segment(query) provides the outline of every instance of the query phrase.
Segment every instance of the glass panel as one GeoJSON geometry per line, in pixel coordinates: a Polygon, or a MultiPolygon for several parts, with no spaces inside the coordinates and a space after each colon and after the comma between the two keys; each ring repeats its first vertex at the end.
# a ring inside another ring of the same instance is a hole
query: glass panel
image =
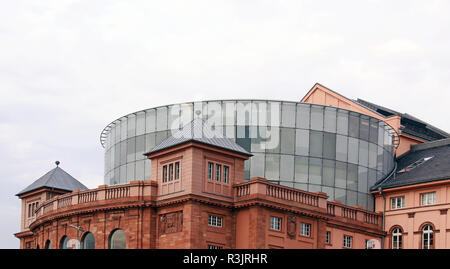
{"type": "MultiPolygon", "coordinates": [[[[355,191],[357,190],[358,180],[358,166],[353,164],[348,164],[347,171],[347,189],[350,189],[355,191]]],[[[355,202],[356,204],[356,199],[355,202]]]]}
{"type": "Polygon", "coordinates": [[[295,181],[301,183],[307,183],[308,181],[308,168],[309,164],[308,161],[308,157],[302,157],[296,156],[295,159],[295,181]]]}
{"type": "Polygon", "coordinates": [[[156,135],[155,144],[158,145],[168,137],[168,131],[159,131],[161,132],[156,132],[156,135]]]}
{"type": "Polygon", "coordinates": [[[127,173],[126,169],[126,165],[122,165],[121,167],[120,165],[120,179],[118,183],[119,184],[124,184],[126,183],[127,173]]]}
{"type": "Polygon", "coordinates": [[[345,204],[346,202],[346,191],[345,189],[341,189],[337,188],[336,190],[335,188],[335,200],[339,201],[345,204]]]}
{"type": "Polygon", "coordinates": [[[236,123],[236,104],[234,101],[232,102],[227,101],[223,103],[223,113],[224,119],[223,121],[225,125],[235,125],[236,123]]]}
{"type": "Polygon", "coordinates": [[[128,183],[135,180],[135,162],[131,162],[133,163],[128,163],[126,166],[127,173],[127,177],[126,182],[128,183]]]}
{"type": "Polygon", "coordinates": [[[381,171],[382,173],[383,169],[383,148],[379,146],[377,148],[377,170],[381,171]]]}
{"type": "Polygon", "coordinates": [[[384,126],[385,126],[384,122],[380,121],[379,123],[378,134],[378,142],[377,144],[382,147],[383,147],[384,141],[384,126]]]}
{"type": "Polygon", "coordinates": [[[369,118],[363,115],[361,115],[360,120],[360,130],[359,135],[360,139],[365,140],[367,141],[369,138],[369,118]]]}
{"type": "Polygon", "coordinates": [[[156,109],[156,126],[157,126],[156,130],[158,131],[162,131],[167,130],[167,123],[168,119],[167,112],[167,107],[161,107],[156,109]]]}
{"type": "Polygon", "coordinates": [[[297,128],[310,129],[310,105],[304,104],[297,104],[297,108],[296,125],[297,128]]]}
{"type": "Polygon", "coordinates": [[[266,172],[265,170],[265,175],[268,180],[277,180],[279,179],[280,161],[280,157],[279,155],[271,154],[266,154],[265,166],[266,172]]]}
{"type": "Polygon", "coordinates": [[[350,137],[349,136],[348,147],[348,162],[356,164],[358,164],[358,156],[359,148],[358,150],[359,143],[358,139],[350,137]]]}
{"type": "Polygon", "coordinates": [[[120,141],[123,141],[127,139],[127,118],[125,117],[121,119],[120,127],[121,129],[121,137],[120,141]]]}
{"type": "Polygon", "coordinates": [[[297,155],[301,155],[308,156],[309,154],[309,130],[297,129],[296,130],[296,144],[295,142],[296,147],[295,154],[297,155]]]}
{"type": "Polygon", "coordinates": [[[347,163],[340,162],[336,162],[335,179],[335,186],[339,188],[347,188],[347,179],[346,181],[347,175],[347,163]]]}
{"type": "Polygon", "coordinates": [[[279,153],[280,151],[280,128],[278,127],[267,127],[266,131],[266,135],[267,139],[265,143],[266,153],[279,153]]]}
{"type": "Polygon", "coordinates": [[[337,116],[337,133],[344,135],[348,135],[348,113],[347,111],[339,110],[337,116]]]}
{"type": "Polygon", "coordinates": [[[280,180],[293,181],[294,177],[294,156],[292,155],[281,155],[280,162],[280,180]]]}
{"type": "Polygon", "coordinates": [[[311,108],[311,129],[314,130],[322,131],[323,129],[323,116],[324,112],[323,111],[323,107],[313,106],[311,108]]]}
{"type": "Polygon", "coordinates": [[[133,137],[136,135],[136,116],[133,114],[132,114],[128,116],[127,125],[127,136],[128,138],[133,137]]]}
{"type": "Polygon", "coordinates": [[[181,104],[180,109],[180,126],[183,127],[190,123],[193,119],[193,104],[191,103],[184,103],[186,104],[181,104]]]}
{"type": "Polygon", "coordinates": [[[145,176],[145,180],[150,180],[151,178],[151,160],[147,159],[144,162],[144,168],[145,176]]]}
{"type": "Polygon", "coordinates": [[[294,154],[294,152],[295,148],[293,147],[295,139],[295,129],[281,128],[281,153],[288,154],[294,154]]]}
{"type": "Polygon", "coordinates": [[[326,200],[331,201],[335,200],[334,193],[334,188],[322,186],[322,192],[326,193],[328,195],[328,199],[326,200]]]}
{"type": "Polygon", "coordinates": [[[180,124],[180,105],[170,105],[168,109],[168,126],[167,128],[171,130],[176,130],[180,128],[181,127],[180,124]]]}
{"type": "Polygon", "coordinates": [[[237,104],[236,108],[237,110],[237,125],[250,125],[251,117],[251,102],[247,101],[238,101],[237,104]]]}
{"type": "Polygon", "coordinates": [[[336,138],[336,160],[347,162],[347,157],[348,141],[348,137],[340,135],[337,135],[336,138]]]}
{"type": "Polygon", "coordinates": [[[309,145],[310,151],[310,156],[317,157],[322,157],[323,147],[323,132],[313,131],[311,131],[310,134],[310,147],[309,145]]]}
{"type": "Polygon", "coordinates": [[[136,169],[135,180],[145,180],[144,170],[145,160],[141,160],[136,162],[136,169]]]}
{"type": "Polygon", "coordinates": [[[319,185],[310,185],[312,184],[308,185],[308,191],[311,192],[320,192],[321,190],[321,186],[319,185]]]}
{"type": "Polygon", "coordinates": [[[252,126],[250,126],[250,133],[252,137],[254,133],[255,138],[252,138],[251,141],[251,152],[265,152],[265,150],[263,138],[261,135],[261,132],[264,132],[264,138],[265,136],[265,129],[261,131],[262,127],[252,126]]]}
{"type": "Polygon", "coordinates": [[[110,153],[110,164],[109,168],[110,170],[114,168],[115,158],[116,156],[115,151],[116,147],[115,146],[111,148],[110,153]]]}
{"type": "Polygon", "coordinates": [[[336,133],[336,128],[337,118],[336,113],[337,113],[335,108],[326,107],[325,109],[324,120],[324,130],[328,132],[335,133],[336,133]]]}
{"type": "Polygon", "coordinates": [[[369,143],[369,168],[377,169],[377,146],[375,144],[371,143],[369,143]]]}
{"type": "Polygon", "coordinates": [[[131,162],[135,161],[136,153],[136,139],[137,138],[133,137],[127,140],[127,162],[131,162]]]}
{"type": "Polygon", "coordinates": [[[279,102],[268,102],[267,111],[267,118],[268,126],[280,126],[281,116],[281,103],[279,102]]]}
{"type": "Polygon", "coordinates": [[[335,165],[335,161],[329,160],[323,160],[323,185],[329,186],[333,186],[335,185],[334,180],[335,165]]]}
{"type": "Polygon", "coordinates": [[[155,109],[151,109],[146,111],[146,133],[155,132],[156,130],[156,114],[155,109]]]}
{"type": "Polygon", "coordinates": [[[145,153],[149,152],[152,149],[156,146],[156,134],[154,133],[149,133],[151,134],[146,134],[145,145],[145,153]]]}
{"type": "Polygon", "coordinates": [[[126,163],[127,161],[127,141],[122,141],[120,144],[120,149],[121,147],[120,154],[120,165],[122,165],[126,163]]]}
{"type": "Polygon", "coordinates": [[[281,121],[282,126],[287,127],[295,127],[296,115],[296,104],[294,103],[282,103],[282,115],[281,113],[282,119],[282,123],[281,121]]]}
{"type": "Polygon", "coordinates": [[[358,115],[355,114],[350,112],[349,117],[349,128],[348,133],[349,131],[349,136],[358,138],[359,136],[359,119],[358,115]]]}
{"type": "Polygon", "coordinates": [[[378,123],[379,121],[375,119],[371,118],[370,121],[369,141],[376,144],[378,141],[378,123]]]}
{"type": "Polygon", "coordinates": [[[366,193],[368,189],[368,169],[365,167],[359,166],[358,169],[358,191],[364,193],[366,193]]]}
{"type": "Polygon", "coordinates": [[[310,158],[309,161],[309,183],[312,184],[318,184],[318,185],[322,184],[322,159],[316,158],[310,158]]]}
{"type": "Polygon", "coordinates": [[[145,112],[139,112],[138,114],[137,112],[136,123],[136,136],[141,135],[145,133],[145,112]]]}
{"type": "Polygon", "coordinates": [[[222,106],[220,102],[208,102],[208,121],[210,125],[214,127],[214,126],[217,127],[222,125],[222,106]]]}
{"type": "Polygon", "coordinates": [[[375,184],[377,180],[377,174],[376,170],[370,169],[368,169],[368,188],[366,192],[369,193],[370,188],[375,185],[375,184]]]}
{"type": "Polygon", "coordinates": [[[114,125],[115,134],[115,138],[114,143],[116,143],[120,141],[121,141],[121,122],[119,121],[115,121],[115,127],[114,125]]]}
{"type": "Polygon", "coordinates": [[[115,148],[114,157],[114,166],[115,168],[119,166],[121,162],[121,153],[120,155],[121,149],[121,143],[117,144],[114,148],[115,148]]]}
{"type": "Polygon", "coordinates": [[[367,167],[368,165],[368,142],[360,140],[359,147],[359,164],[367,167]]]}
{"type": "Polygon", "coordinates": [[[145,143],[145,135],[141,135],[141,136],[136,137],[136,157],[135,155],[136,160],[142,160],[146,158],[143,154],[145,153],[144,151],[146,146],[145,143]]]}
{"type": "Polygon", "coordinates": [[[346,204],[350,206],[356,206],[357,198],[357,192],[353,191],[347,190],[347,202],[346,204]]]}
{"type": "Polygon", "coordinates": [[[250,176],[251,178],[256,177],[265,177],[264,173],[265,165],[265,154],[256,153],[252,153],[255,155],[250,158],[251,163],[250,176]]]}
{"type": "Polygon", "coordinates": [[[323,156],[324,158],[335,159],[336,157],[336,134],[332,133],[324,133],[324,139],[323,152],[323,156]]]}
{"type": "Polygon", "coordinates": [[[109,248],[112,249],[126,249],[126,233],[119,229],[113,232],[110,237],[109,248]]]}

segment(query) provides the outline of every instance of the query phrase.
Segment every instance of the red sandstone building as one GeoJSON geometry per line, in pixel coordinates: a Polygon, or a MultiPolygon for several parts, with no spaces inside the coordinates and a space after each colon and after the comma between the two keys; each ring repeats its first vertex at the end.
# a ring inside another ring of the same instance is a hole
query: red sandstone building
{"type": "MultiPolygon", "coordinates": [[[[428,143],[431,137],[446,137],[446,133],[423,125],[420,121],[361,100],[351,101],[317,83],[297,106],[297,110],[305,103],[311,103],[311,121],[316,117],[312,114],[319,104],[325,107],[321,124],[326,125],[328,109],[338,109],[360,113],[361,124],[356,135],[360,140],[351,138],[351,123],[348,119],[348,140],[360,141],[359,145],[370,144],[372,133],[367,126],[367,138],[362,138],[364,123],[381,122],[393,131],[385,137],[394,137],[384,148],[395,147],[395,151],[381,152],[380,180],[367,183],[367,170],[371,171],[371,154],[362,148],[358,151],[368,155],[364,169],[357,170],[360,193],[363,206],[353,205],[350,175],[352,166],[350,153],[351,147],[348,141],[348,164],[338,161],[338,152],[334,153],[336,170],[326,170],[326,142],[320,145],[324,158],[320,174],[324,179],[320,185],[290,184],[273,182],[273,178],[253,177],[248,179],[246,166],[250,159],[262,155],[245,149],[245,140],[229,139],[200,119],[195,119],[163,140],[144,154],[151,163],[147,168],[151,173],[149,180],[134,180],[116,185],[102,185],[95,189],[88,189],[58,166],[17,194],[22,201],[21,232],[17,233],[21,248],[77,248],[80,241],[82,248],[145,248],[156,249],[183,248],[235,248],[239,249],[258,248],[349,249],[372,248],[450,248],[450,220],[447,213],[449,207],[450,187],[449,139],[428,143]],[[338,196],[338,163],[347,166],[347,199],[338,196]],[[329,171],[336,172],[335,188],[328,187],[325,178],[329,171]],[[374,208],[370,209],[365,194],[366,190],[375,199],[374,208]],[[391,164],[389,154],[397,156],[395,167],[391,164]],[[324,191],[308,191],[300,189],[301,185],[311,190],[319,188],[324,191]]],[[[316,176],[311,162],[318,158],[309,157],[309,177],[316,176]]],[[[329,128],[322,127],[324,141],[331,136],[329,128]]],[[[310,140],[308,155],[318,151],[310,140]]],[[[281,137],[281,156],[286,148],[281,137]]],[[[310,136],[322,133],[311,130],[310,136]]],[[[290,162],[278,166],[289,168],[290,162]]],[[[281,127],[286,117],[281,116],[281,127]]],[[[339,116],[333,120],[339,124],[339,116]]],[[[266,168],[270,164],[266,157],[266,168]]],[[[365,160],[360,157],[359,164],[365,160]]],[[[375,176],[378,170],[373,169],[375,176]]]]}

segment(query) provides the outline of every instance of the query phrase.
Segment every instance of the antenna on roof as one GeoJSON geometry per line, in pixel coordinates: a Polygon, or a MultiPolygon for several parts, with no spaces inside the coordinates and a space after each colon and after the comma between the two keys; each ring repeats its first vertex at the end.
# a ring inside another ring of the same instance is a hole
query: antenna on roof
{"type": "Polygon", "coordinates": [[[57,167],[59,166],[60,162],[58,161],[55,162],[55,163],[57,167]]]}

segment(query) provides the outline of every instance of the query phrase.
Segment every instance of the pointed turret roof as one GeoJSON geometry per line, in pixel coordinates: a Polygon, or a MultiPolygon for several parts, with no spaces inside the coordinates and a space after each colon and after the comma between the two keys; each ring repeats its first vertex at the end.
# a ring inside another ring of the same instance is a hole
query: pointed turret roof
{"type": "MultiPolygon", "coordinates": [[[[30,185],[17,194],[15,195],[19,196],[24,194],[38,189],[47,187],[48,188],[52,188],[60,190],[72,191],[77,190],[85,190],[89,189],[76,179],[62,169],[58,166],[51,170],[41,177],[35,181],[30,185]]],[[[59,164],[59,162],[56,163],[59,164]]]]}
{"type": "Polygon", "coordinates": [[[220,133],[213,129],[207,122],[199,118],[195,119],[188,124],[184,126],[181,130],[176,131],[174,134],[163,141],[144,155],[149,155],[169,148],[189,142],[196,142],[220,148],[228,150],[249,156],[253,155],[247,151],[239,145],[230,139],[224,136],[220,133]]]}

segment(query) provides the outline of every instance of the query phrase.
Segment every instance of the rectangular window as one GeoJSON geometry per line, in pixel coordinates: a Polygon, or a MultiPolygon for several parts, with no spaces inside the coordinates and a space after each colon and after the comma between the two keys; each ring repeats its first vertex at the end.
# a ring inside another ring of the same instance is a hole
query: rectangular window
{"type": "Polygon", "coordinates": [[[344,235],[344,237],[343,244],[344,248],[352,248],[352,236],[344,235]]]}
{"type": "Polygon", "coordinates": [[[368,249],[373,249],[375,248],[375,244],[374,241],[370,240],[367,240],[366,238],[365,243],[365,248],[368,249]]]}
{"type": "Polygon", "coordinates": [[[214,215],[209,215],[208,218],[208,224],[209,226],[218,227],[222,227],[222,217],[214,215]]]}
{"type": "Polygon", "coordinates": [[[277,231],[281,231],[281,218],[272,216],[270,218],[270,229],[273,230],[277,231]]]}
{"type": "Polygon", "coordinates": [[[209,179],[211,180],[213,176],[213,163],[209,162],[208,163],[208,179],[209,179]]]}
{"type": "Polygon", "coordinates": [[[326,244],[330,244],[331,242],[331,233],[332,232],[328,231],[326,233],[326,244]]]}
{"type": "Polygon", "coordinates": [[[173,164],[170,164],[169,167],[169,181],[173,181],[174,177],[173,164]]]}
{"type": "Polygon", "coordinates": [[[404,197],[403,196],[401,197],[397,197],[391,198],[391,210],[400,209],[405,207],[404,201],[404,197]]]}
{"type": "Polygon", "coordinates": [[[180,177],[180,162],[176,162],[175,165],[175,180],[178,180],[180,177]]]}
{"type": "Polygon", "coordinates": [[[223,181],[224,183],[228,183],[229,179],[229,168],[228,166],[224,166],[224,172],[223,181]]]}
{"type": "Polygon", "coordinates": [[[423,206],[428,205],[432,205],[436,203],[436,192],[431,192],[429,193],[425,193],[421,194],[421,203],[423,206]]]}
{"type": "Polygon", "coordinates": [[[163,168],[163,183],[166,182],[167,182],[167,165],[164,165],[163,168]]]}
{"type": "Polygon", "coordinates": [[[217,164],[216,165],[216,175],[215,177],[216,181],[220,182],[221,180],[221,165],[217,164]]]}
{"type": "Polygon", "coordinates": [[[208,245],[208,249],[223,249],[223,247],[222,246],[212,245],[208,245]]]}
{"type": "Polygon", "coordinates": [[[310,237],[311,233],[311,224],[307,223],[301,223],[300,230],[300,234],[301,236],[310,237]]]}

